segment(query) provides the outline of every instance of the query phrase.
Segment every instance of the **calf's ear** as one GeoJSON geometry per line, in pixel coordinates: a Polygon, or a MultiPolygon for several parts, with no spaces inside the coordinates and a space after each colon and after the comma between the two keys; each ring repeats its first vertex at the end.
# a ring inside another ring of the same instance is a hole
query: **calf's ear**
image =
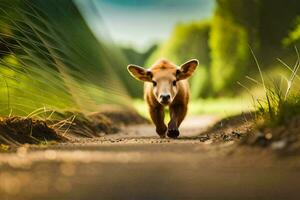
{"type": "Polygon", "coordinates": [[[181,65],[179,69],[177,70],[176,75],[177,79],[180,80],[186,79],[190,77],[196,69],[198,65],[198,61],[197,59],[194,59],[190,60],[181,65]]]}
{"type": "Polygon", "coordinates": [[[146,82],[151,82],[152,80],[152,73],[151,71],[139,66],[130,64],[130,65],[127,66],[127,68],[129,72],[131,75],[132,76],[138,80],[146,82]]]}

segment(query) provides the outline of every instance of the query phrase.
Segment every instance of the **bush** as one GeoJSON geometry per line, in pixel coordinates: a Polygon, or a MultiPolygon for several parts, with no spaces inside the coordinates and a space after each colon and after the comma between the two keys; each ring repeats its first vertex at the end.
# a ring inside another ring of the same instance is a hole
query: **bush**
{"type": "Polygon", "coordinates": [[[257,10],[257,1],[253,0],[244,1],[234,0],[218,0],[216,5],[218,5],[213,17],[211,30],[210,41],[212,63],[211,66],[212,70],[213,88],[214,93],[219,95],[223,94],[235,94],[237,86],[236,82],[247,73],[250,66],[250,61],[249,45],[253,46],[253,48],[257,48],[257,21],[258,17],[257,10]]]}

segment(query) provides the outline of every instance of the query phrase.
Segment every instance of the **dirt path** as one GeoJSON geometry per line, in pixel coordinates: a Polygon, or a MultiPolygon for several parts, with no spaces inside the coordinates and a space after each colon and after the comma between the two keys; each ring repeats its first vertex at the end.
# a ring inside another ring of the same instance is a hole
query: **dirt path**
{"type": "Polygon", "coordinates": [[[160,139],[156,136],[153,125],[142,125],[131,127],[126,127],[122,133],[94,139],[81,139],[71,143],[54,145],[47,148],[30,148],[22,147],[15,153],[0,153],[0,200],[53,199],[87,200],[102,199],[183,199],[299,199],[300,161],[299,157],[278,158],[274,153],[261,149],[239,146],[232,141],[214,144],[208,139],[203,140],[199,135],[209,125],[215,122],[215,117],[194,117],[186,120],[181,129],[182,137],[176,140],[168,139],[160,139]]]}

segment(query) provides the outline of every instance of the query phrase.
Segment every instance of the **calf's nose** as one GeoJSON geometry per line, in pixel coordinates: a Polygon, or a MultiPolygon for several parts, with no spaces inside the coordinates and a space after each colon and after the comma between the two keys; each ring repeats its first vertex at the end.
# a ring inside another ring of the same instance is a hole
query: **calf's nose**
{"type": "Polygon", "coordinates": [[[161,96],[160,94],[160,99],[164,102],[166,102],[170,100],[170,95],[168,94],[162,94],[161,96]]]}

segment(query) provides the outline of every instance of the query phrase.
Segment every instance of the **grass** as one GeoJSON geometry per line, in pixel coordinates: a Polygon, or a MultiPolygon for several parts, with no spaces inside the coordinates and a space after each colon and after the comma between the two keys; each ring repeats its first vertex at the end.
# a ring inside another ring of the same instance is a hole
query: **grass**
{"type": "Polygon", "coordinates": [[[206,114],[207,115],[215,115],[221,117],[227,117],[235,115],[244,112],[248,112],[253,110],[253,105],[251,99],[243,96],[239,96],[241,97],[230,98],[226,98],[206,99],[201,99],[194,101],[191,102],[189,109],[189,113],[192,115],[206,114]]]}
{"type": "MultiPolygon", "coordinates": [[[[0,150],[6,150],[8,144],[18,145],[24,143],[47,144],[52,140],[67,140],[71,133],[86,137],[97,136],[101,133],[111,133],[116,132],[117,119],[107,117],[103,114],[89,115],[93,112],[103,111],[109,105],[131,108],[131,99],[127,91],[121,72],[126,70],[127,61],[118,53],[118,49],[106,38],[95,38],[73,1],[47,2],[43,0],[19,1],[1,0],[0,5],[0,141],[0,150]]],[[[134,121],[135,113],[124,112],[127,121],[134,121]]],[[[103,23],[99,18],[99,24],[103,23]]]]}
{"type": "Polygon", "coordinates": [[[261,81],[259,84],[263,86],[264,92],[264,98],[256,100],[256,109],[260,115],[264,120],[264,126],[268,126],[273,127],[282,125],[287,123],[294,117],[300,114],[300,102],[299,83],[300,79],[297,74],[299,70],[300,66],[300,57],[297,48],[295,47],[297,59],[293,67],[290,66],[280,59],[277,60],[286,68],[290,71],[289,77],[281,76],[280,81],[271,81],[271,84],[267,84],[263,73],[260,68],[259,64],[252,50],[252,54],[258,67],[259,73],[260,71],[261,81]]]}
{"type": "Polygon", "coordinates": [[[121,81],[119,70],[125,68],[127,62],[113,50],[113,46],[109,41],[97,40],[88,27],[74,3],[70,1],[63,1],[58,4],[54,2],[46,2],[42,0],[28,1],[13,1],[5,0],[0,3],[0,46],[7,47],[5,52],[0,51],[0,116],[20,116],[37,117],[49,114],[54,110],[73,110],[78,112],[87,113],[100,110],[103,104],[112,104],[130,106],[131,100],[121,81]],[[104,46],[109,44],[111,48],[104,46]]]}
{"type": "MultiPolygon", "coordinates": [[[[242,97],[231,98],[227,98],[205,99],[200,99],[192,101],[189,104],[189,108],[188,115],[213,115],[221,118],[226,117],[232,116],[238,114],[242,112],[246,112],[253,111],[254,109],[253,104],[251,98],[247,98],[246,96],[242,96],[242,97]]],[[[148,110],[146,104],[143,100],[137,99],[135,100],[134,101],[134,106],[141,115],[147,118],[149,118],[148,110]]]]}
{"type": "Polygon", "coordinates": [[[279,152],[294,153],[298,153],[300,148],[300,136],[299,132],[300,126],[300,86],[299,88],[300,78],[297,74],[300,67],[300,57],[297,48],[295,47],[297,56],[295,64],[292,67],[280,59],[277,60],[284,66],[284,68],[290,72],[288,76],[280,75],[279,78],[272,76],[270,80],[260,68],[258,61],[252,50],[252,54],[258,67],[261,79],[260,81],[253,80],[254,83],[264,90],[264,95],[260,98],[255,99],[252,95],[255,103],[256,117],[256,134],[250,134],[244,139],[243,143],[246,144],[257,145],[265,147],[270,147],[275,150],[284,150],[279,152]]]}

